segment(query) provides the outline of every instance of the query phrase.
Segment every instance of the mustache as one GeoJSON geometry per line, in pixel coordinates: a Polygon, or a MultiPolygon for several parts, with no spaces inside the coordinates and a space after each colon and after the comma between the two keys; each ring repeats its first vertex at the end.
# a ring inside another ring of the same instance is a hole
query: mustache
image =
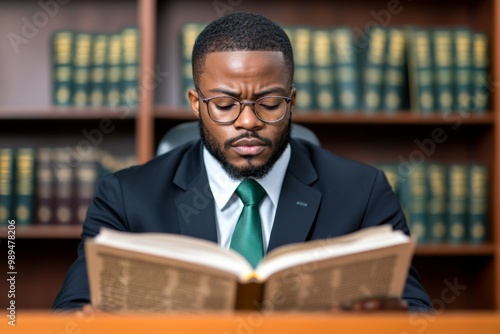
{"type": "Polygon", "coordinates": [[[257,139],[261,141],[267,146],[272,147],[273,145],[272,140],[269,140],[271,139],[260,136],[258,133],[254,132],[246,132],[236,137],[232,138],[229,139],[224,142],[224,147],[225,149],[229,149],[232,145],[235,142],[239,140],[244,138],[248,139],[253,138],[257,139]]]}

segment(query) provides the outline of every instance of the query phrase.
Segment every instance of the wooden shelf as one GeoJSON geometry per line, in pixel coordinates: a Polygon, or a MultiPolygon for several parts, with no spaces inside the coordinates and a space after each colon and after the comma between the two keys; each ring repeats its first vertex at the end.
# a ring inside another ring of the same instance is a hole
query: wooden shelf
{"type": "Polygon", "coordinates": [[[180,107],[160,106],[156,106],[154,113],[155,118],[160,119],[186,120],[187,121],[195,120],[196,119],[192,111],[185,107],[180,107]]]}
{"type": "Polygon", "coordinates": [[[136,114],[136,110],[128,109],[124,106],[114,108],[108,107],[99,108],[85,107],[80,108],[72,107],[38,106],[0,106],[0,120],[21,120],[25,119],[32,120],[70,120],[93,119],[101,119],[105,118],[112,119],[134,119],[136,114]]]}
{"type": "MultiPolygon", "coordinates": [[[[327,124],[391,124],[398,125],[407,124],[424,125],[455,124],[459,119],[462,124],[493,125],[494,119],[492,112],[481,114],[466,114],[462,116],[459,114],[445,115],[441,114],[421,115],[408,111],[404,111],[394,114],[385,114],[381,113],[367,114],[362,111],[352,112],[354,113],[330,112],[311,111],[309,112],[295,112],[293,115],[294,122],[308,124],[322,123],[327,124]]],[[[195,118],[191,110],[184,107],[156,106],[154,114],[157,119],[194,120],[195,118]]]]}
{"type": "MultiPolygon", "coordinates": [[[[15,233],[16,239],[79,239],[81,235],[82,229],[82,225],[70,225],[66,226],[50,225],[34,225],[32,226],[16,226],[15,233]]],[[[5,238],[7,234],[7,228],[3,226],[0,230],[0,237],[5,238]]]]}
{"type": "Polygon", "coordinates": [[[494,255],[495,251],[493,244],[485,244],[477,245],[473,244],[441,245],[438,244],[434,245],[426,245],[422,244],[417,246],[415,253],[415,255],[420,256],[490,256],[494,255]]]}
{"type": "MultiPolygon", "coordinates": [[[[494,245],[490,244],[476,245],[472,244],[452,245],[418,245],[414,255],[421,256],[489,256],[494,254],[494,245]]],[[[16,226],[16,238],[25,239],[30,239],[34,238],[41,239],[79,239],[83,228],[79,225],[62,226],[56,225],[34,225],[32,226],[16,226]]],[[[0,236],[4,239],[7,234],[7,229],[3,226],[0,230],[0,236]]]]}
{"type": "Polygon", "coordinates": [[[458,114],[447,115],[439,114],[421,115],[407,111],[403,111],[393,114],[385,114],[381,113],[367,114],[361,111],[352,113],[343,113],[339,112],[331,113],[312,111],[307,113],[303,112],[295,112],[293,115],[293,120],[298,123],[316,123],[339,124],[387,124],[402,125],[400,124],[431,125],[448,124],[452,125],[459,120],[463,124],[479,124],[490,125],[494,123],[494,118],[492,113],[477,115],[470,114],[466,116],[462,116],[458,114]]]}
{"type": "MultiPolygon", "coordinates": [[[[494,245],[490,244],[476,245],[472,244],[452,245],[418,245],[414,255],[421,256],[489,256],[494,254],[494,245]]],[[[34,225],[32,226],[16,226],[16,238],[27,239],[35,238],[40,239],[79,239],[81,235],[81,231],[82,227],[79,225],[63,226],[53,225],[34,225]]],[[[0,235],[4,238],[7,233],[7,229],[3,226],[0,230],[0,235]]]]}

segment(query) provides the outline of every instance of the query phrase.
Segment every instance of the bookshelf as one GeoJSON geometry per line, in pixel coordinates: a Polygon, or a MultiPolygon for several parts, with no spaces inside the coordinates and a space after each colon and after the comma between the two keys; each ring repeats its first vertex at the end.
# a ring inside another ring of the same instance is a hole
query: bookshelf
{"type": "Polygon", "coordinates": [[[2,106],[0,109],[0,114],[3,120],[75,120],[97,120],[105,118],[118,120],[121,119],[133,120],[135,117],[137,112],[135,109],[128,112],[112,109],[114,108],[90,108],[60,107],[56,108],[49,106],[18,106],[10,107],[2,106]]]}
{"type": "MultiPolygon", "coordinates": [[[[182,122],[195,120],[190,111],[181,106],[180,91],[179,28],[186,22],[208,22],[217,18],[219,13],[211,1],[149,0],[80,0],[61,5],[58,12],[25,44],[19,44],[19,54],[14,54],[8,42],[0,48],[0,66],[3,75],[0,79],[0,141],[2,146],[31,145],[78,145],[83,129],[96,127],[103,118],[112,119],[117,129],[104,139],[104,148],[118,154],[135,152],[138,161],[145,162],[151,158],[160,139],[169,128],[182,122]],[[50,105],[50,66],[49,35],[59,29],[112,32],[126,25],[138,25],[141,30],[141,96],[138,108],[130,111],[125,117],[113,108],[55,108],[50,105]]],[[[324,147],[338,154],[368,163],[380,161],[396,161],[399,156],[408,156],[415,148],[414,139],[427,139],[435,128],[444,128],[450,138],[435,150],[431,159],[443,162],[482,162],[490,168],[489,239],[485,245],[423,245],[418,247],[414,262],[432,299],[440,305],[442,291],[455,279],[467,287],[454,301],[445,305],[445,309],[500,309],[500,109],[500,93],[495,88],[492,92],[492,112],[461,118],[459,128],[451,130],[457,120],[446,119],[441,115],[422,116],[406,110],[393,115],[353,113],[349,114],[314,111],[295,113],[294,120],[311,128],[318,136],[324,147]]],[[[258,1],[229,1],[227,9],[260,13],[282,24],[326,27],[348,25],[361,30],[381,20],[392,26],[412,25],[427,26],[466,26],[488,33],[490,38],[490,59],[500,58],[500,0],[393,1],[377,0],[334,1],[312,0],[305,5],[299,0],[258,1]]],[[[28,279],[19,282],[19,306],[25,308],[48,308],[59,288],[65,273],[75,256],[80,230],[73,226],[33,226],[19,229],[19,249],[24,249],[19,257],[26,275],[37,279],[37,285],[28,279]],[[42,265],[49,264],[55,270],[42,270],[42,265]],[[36,299],[30,298],[34,294],[41,294],[36,299]]],[[[35,0],[9,1],[0,3],[0,11],[9,13],[0,24],[0,32],[4,35],[12,31],[20,33],[24,16],[30,20],[41,9],[35,0]]],[[[500,77],[500,67],[493,62],[492,73],[494,83],[500,77]]],[[[1,236],[5,236],[5,230],[0,228],[1,236]]],[[[6,284],[1,281],[0,290],[6,284]]]]}

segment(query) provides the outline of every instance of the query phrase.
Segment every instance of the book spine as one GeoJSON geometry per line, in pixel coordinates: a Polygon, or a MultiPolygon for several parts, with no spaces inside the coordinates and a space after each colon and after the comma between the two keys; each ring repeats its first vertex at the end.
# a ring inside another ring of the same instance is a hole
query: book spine
{"type": "Polygon", "coordinates": [[[446,239],[446,223],[447,201],[447,186],[446,182],[447,176],[447,169],[446,165],[432,163],[427,166],[428,184],[429,195],[428,198],[428,243],[443,243],[446,239]]]}
{"type": "Polygon", "coordinates": [[[106,91],[105,104],[109,107],[115,107],[121,105],[122,101],[121,94],[122,90],[122,38],[121,33],[115,33],[110,35],[109,40],[107,54],[106,81],[106,91]]]}
{"type": "Polygon", "coordinates": [[[472,106],[471,103],[472,71],[472,32],[468,29],[457,29],[454,31],[455,59],[455,88],[454,95],[456,110],[466,111],[470,110],[472,106]]]}
{"type": "Polygon", "coordinates": [[[76,168],[75,174],[76,178],[76,218],[77,223],[82,224],[85,220],[87,210],[92,200],[98,176],[97,154],[90,154],[83,157],[76,168]]]}
{"type": "Polygon", "coordinates": [[[485,243],[487,239],[487,230],[488,188],[488,169],[483,165],[476,164],[469,167],[469,203],[467,233],[468,241],[475,244],[485,243]]]}
{"type": "Polygon", "coordinates": [[[430,36],[430,32],[425,29],[419,29],[412,27],[407,32],[409,41],[408,45],[409,49],[408,55],[409,69],[408,71],[409,75],[410,99],[411,109],[416,112],[422,114],[429,114],[433,112],[435,108],[434,93],[434,82],[432,49],[430,36]]]}
{"type": "Polygon", "coordinates": [[[73,63],[73,83],[74,81],[72,102],[75,107],[83,107],[88,105],[90,100],[89,96],[91,68],[91,60],[92,34],[88,33],[77,33],[75,37],[75,49],[73,63]]]}
{"type": "Polygon", "coordinates": [[[194,89],[193,75],[192,66],[192,53],[193,49],[196,39],[201,31],[203,30],[206,25],[201,23],[186,23],[181,28],[180,44],[181,44],[180,51],[181,49],[181,79],[182,77],[181,101],[182,105],[190,108],[190,102],[188,96],[189,90],[194,89]]]}
{"type": "Polygon", "coordinates": [[[314,106],[312,69],[311,68],[312,63],[311,58],[311,43],[312,29],[305,27],[295,27],[293,33],[294,60],[295,64],[294,85],[296,89],[296,110],[300,112],[306,112],[312,110],[314,106]]]}
{"type": "Polygon", "coordinates": [[[314,103],[315,109],[325,112],[330,112],[336,109],[335,87],[333,71],[334,63],[334,55],[332,49],[332,39],[330,38],[330,34],[329,30],[317,29],[312,32],[312,57],[313,85],[314,103]]]}
{"type": "Polygon", "coordinates": [[[92,56],[92,63],[90,83],[90,106],[95,107],[102,107],[105,105],[106,81],[106,54],[108,47],[108,34],[96,34],[93,39],[92,56]]]}
{"type": "Polygon", "coordinates": [[[70,31],[57,31],[52,36],[52,85],[52,103],[56,106],[69,106],[72,104],[73,68],[74,37],[74,33],[70,31]]]}
{"type": "Polygon", "coordinates": [[[406,72],[405,35],[403,29],[393,28],[388,30],[388,41],[387,52],[385,56],[385,68],[383,82],[384,87],[383,89],[382,108],[385,113],[394,113],[402,110],[405,94],[406,72]]]}
{"type": "Polygon", "coordinates": [[[18,148],[16,152],[16,172],[15,181],[16,185],[15,190],[15,211],[16,223],[20,225],[31,225],[34,221],[34,195],[35,173],[35,150],[32,148],[18,148]]]}
{"type": "Polygon", "coordinates": [[[411,234],[416,238],[418,243],[423,243],[427,242],[428,236],[428,222],[427,215],[428,191],[427,187],[426,166],[425,164],[414,165],[409,175],[401,180],[401,199],[403,208],[411,234]]]}
{"type": "Polygon", "coordinates": [[[14,172],[15,165],[14,160],[14,153],[13,149],[9,148],[0,148],[0,226],[8,226],[8,219],[14,219],[13,209],[13,194],[14,172]]]}
{"type": "Polygon", "coordinates": [[[137,107],[138,103],[139,77],[139,29],[136,27],[128,27],[122,30],[123,44],[123,71],[122,75],[123,79],[123,93],[122,91],[123,103],[127,106],[133,108],[137,107]]]}
{"type": "Polygon", "coordinates": [[[488,36],[483,33],[474,33],[473,40],[473,77],[472,81],[473,85],[472,92],[472,103],[474,112],[479,113],[484,113],[489,109],[490,105],[490,94],[491,96],[489,78],[489,47],[488,36]]]}
{"type": "Polygon", "coordinates": [[[36,215],[35,222],[38,224],[50,224],[54,222],[54,212],[55,210],[53,200],[54,196],[53,191],[54,179],[51,166],[52,158],[52,148],[37,148],[36,173],[36,215]]]}
{"type": "Polygon", "coordinates": [[[455,102],[454,100],[453,85],[454,75],[453,58],[453,32],[449,29],[437,29],[432,32],[433,48],[433,60],[435,68],[435,91],[436,111],[445,112],[452,110],[455,102]]]}
{"type": "Polygon", "coordinates": [[[71,159],[70,154],[65,148],[56,148],[53,152],[53,164],[55,168],[57,168],[55,187],[55,205],[56,209],[55,214],[55,224],[70,224],[75,221],[73,187],[74,175],[74,171],[73,167],[70,163],[71,159]]]}
{"type": "Polygon", "coordinates": [[[354,35],[351,28],[338,28],[333,30],[332,34],[334,53],[335,82],[337,90],[336,96],[338,109],[344,112],[348,113],[356,111],[359,109],[360,92],[359,83],[358,57],[354,45],[354,35]]]}
{"type": "Polygon", "coordinates": [[[466,165],[458,164],[453,164],[449,166],[448,178],[449,176],[448,185],[449,190],[448,205],[448,236],[447,241],[452,244],[463,243],[466,239],[467,202],[467,190],[468,192],[467,181],[468,171],[466,165]]]}
{"type": "Polygon", "coordinates": [[[370,40],[368,46],[364,68],[363,82],[364,86],[363,97],[364,104],[363,105],[364,112],[371,113],[381,110],[382,105],[381,100],[383,83],[384,63],[387,41],[387,31],[383,28],[373,28],[370,34],[370,40]]]}

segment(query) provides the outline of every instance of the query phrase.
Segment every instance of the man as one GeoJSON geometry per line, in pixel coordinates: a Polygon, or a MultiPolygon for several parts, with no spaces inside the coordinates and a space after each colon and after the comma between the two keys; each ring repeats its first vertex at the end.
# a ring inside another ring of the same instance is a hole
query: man
{"type": "MultiPolygon", "coordinates": [[[[245,13],[234,13],[221,18],[209,24],[196,41],[193,52],[193,76],[196,89],[189,92],[191,107],[199,120],[201,141],[184,145],[143,165],[118,172],[100,182],[83,227],[82,242],[77,260],[70,270],[53,307],[60,309],[78,308],[90,302],[83,246],[85,240],[96,235],[102,226],[123,231],[177,233],[211,240],[226,248],[233,247],[239,216],[243,209],[242,201],[235,192],[243,180],[253,179],[265,191],[259,207],[261,236],[254,242],[264,253],[284,244],[342,235],[370,226],[387,224],[409,233],[397,199],[382,172],[370,167],[341,158],[312,144],[290,138],[291,118],[295,105],[296,91],[292,84],[294,64],[290,42],[284,31],[276,24],[262,16],[245,13]]],[[[403,297],[411,310],[431,310],[430,301],[413,268],[409,272],[403,297]]]]}

